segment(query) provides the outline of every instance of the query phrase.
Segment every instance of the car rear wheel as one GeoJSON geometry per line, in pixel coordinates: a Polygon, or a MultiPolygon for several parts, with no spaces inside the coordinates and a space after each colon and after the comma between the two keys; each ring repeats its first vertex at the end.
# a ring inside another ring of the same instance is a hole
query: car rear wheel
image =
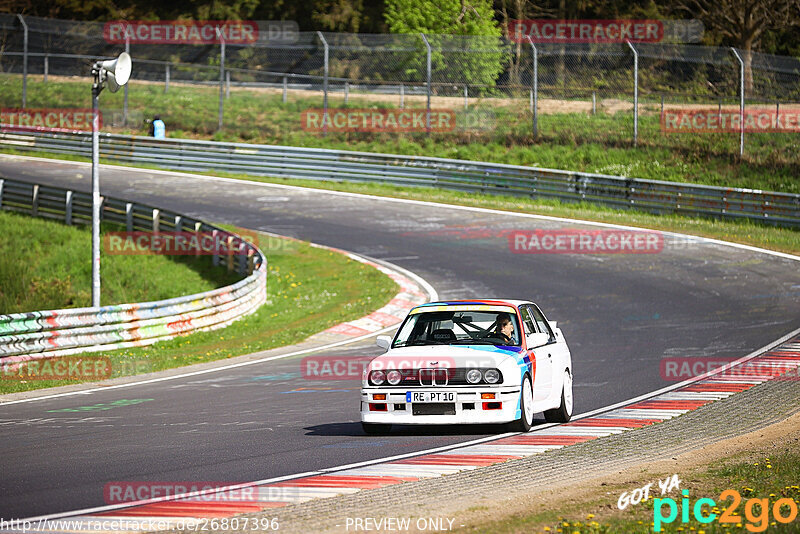
{"type": "Polygon", "coordinates": [[[545,418],[547,422],[556,423],[565,423],[569,421],[571,417],[573,409],[573,401],[572,378],[568,370],[565,370],[562,389],[560,406],[555,409],[544,411],[545,418]]]}
{"type": "Polygon", "coordinates": [[[526,374],[522,384],[522,388],[520,394],[520,407],[521,415],[519,419],[511,423],[510,428],[514,431],[525,432],[529,431],[533,423],[533,397],[532,386],[530,376],[526,374]]]}
{"type": "Polygon", "coordinates": [[[362,422],[362,428],[366,434],[373,435],[384,435],[389,433],[391,429],[392,425],[391,424],[369,423],[362,422]]]}

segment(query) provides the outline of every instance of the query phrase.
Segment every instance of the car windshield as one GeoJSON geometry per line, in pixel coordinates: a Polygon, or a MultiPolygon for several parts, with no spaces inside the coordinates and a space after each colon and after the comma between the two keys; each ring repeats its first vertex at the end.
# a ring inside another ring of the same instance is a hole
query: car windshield
{"type": "Polygon", "coordinates": [[[406,320],[401,327],[392,346],[396,347],[430,345],[467,345],[476,344],[514,346],[520,346],[519,327],[515,313],[503,311],[467,311],[437,311],[413,313],[406,320]]]}

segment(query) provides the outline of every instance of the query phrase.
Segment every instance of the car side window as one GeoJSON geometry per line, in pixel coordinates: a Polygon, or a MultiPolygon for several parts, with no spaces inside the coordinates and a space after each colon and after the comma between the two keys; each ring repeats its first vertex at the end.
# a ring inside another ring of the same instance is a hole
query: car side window
{"type": "Polygon", "coordinates": [[[540,331],[548,334],[551,342],[555,340],[555,336],[548,322],[545,318],[541,311],[534,305],[530,306],[530,310],[533,316],[540,331]]]}
{"type": "Polygon", "coordinates": [[[529,335],[537,332],[536,327],[533,319],[527,306],[522,306],[524,307],[520,307],[520,310],[524,325],[525,325],[525,334],[529,335]]]}

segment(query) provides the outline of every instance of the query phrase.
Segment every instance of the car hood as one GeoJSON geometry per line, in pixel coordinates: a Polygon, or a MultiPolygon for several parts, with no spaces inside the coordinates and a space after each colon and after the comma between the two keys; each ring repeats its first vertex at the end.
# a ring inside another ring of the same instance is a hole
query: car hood
{"type": "Polygon", "coordinates": [[[479,367],[498,367],[503,360],[513,357],[519,357],[521,347],[484,345],[434,345],[430,346],[423,346],[405,347],[392,349],[370,361],[369,369],[411,369],[443,367],[448,368],[479,367]]]}

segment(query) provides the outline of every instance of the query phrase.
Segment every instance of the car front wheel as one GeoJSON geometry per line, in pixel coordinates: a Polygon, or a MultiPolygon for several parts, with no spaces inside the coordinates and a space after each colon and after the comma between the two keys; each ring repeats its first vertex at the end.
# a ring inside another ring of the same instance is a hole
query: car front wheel
{"type": "Polygon", "coordinates": [[[522,388],[520,394],[520,408],[521,414],[519,419],[513,422],[510,426],[513,431],[525,432],[529,431],[533,423],[533,398],[532,385],[530,376],[526,374],[522,384],[522,388]]]}
{"type": "Polygon", "coordinates": [[[565,370],[562,389],[560,406],[555,409],[544,411],[545,418],[547,422],[556,423],[565,423],[569,421],[571,417],[573,409],[573,402],[572,379],[569,370],[565,370]]]}

